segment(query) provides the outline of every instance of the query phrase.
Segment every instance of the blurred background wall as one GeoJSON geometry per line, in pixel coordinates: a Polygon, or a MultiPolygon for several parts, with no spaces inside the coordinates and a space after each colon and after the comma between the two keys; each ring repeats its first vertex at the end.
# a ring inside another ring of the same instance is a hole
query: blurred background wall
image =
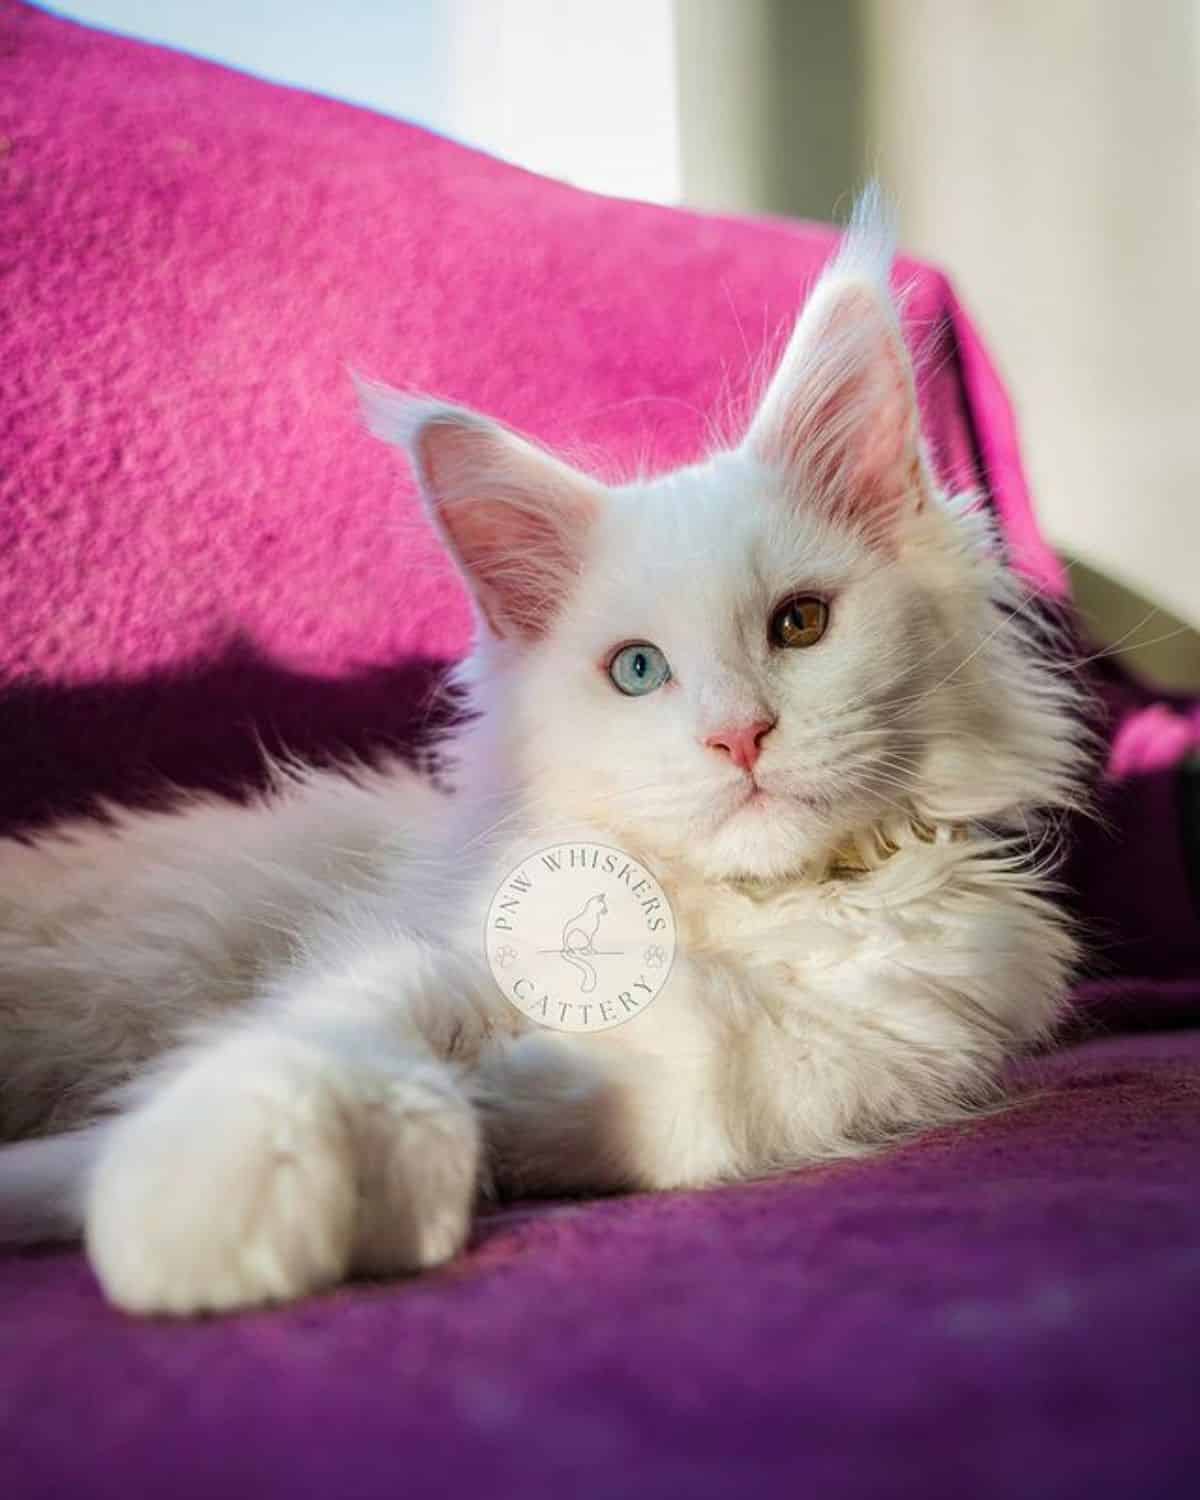
{"type": "Polygon", "coordinates": [[[600,191],[723,210],[843,218],[858,184],[877,174],[897,203],[904,246],[945,265],[986,334],[1016,399],[1034,491],[1051,538],[1073,558],[1077,594],[1100,642],[1120,645],[1163,683],[1200,685],[1200,402],[1200,0],[579,0],[171,0],[61,0],[58,11],[415,120],[531,167],[600,191]]]}

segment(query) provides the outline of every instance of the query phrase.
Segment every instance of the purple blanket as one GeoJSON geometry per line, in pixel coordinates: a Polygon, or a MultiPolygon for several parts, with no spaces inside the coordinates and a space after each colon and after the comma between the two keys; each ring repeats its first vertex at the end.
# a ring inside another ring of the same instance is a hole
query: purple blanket
{"type": "Polygon", "coordinates": [[[1097,1039],[1024,1070],[1030,1091],[1020,1109],[867,1161],[740,1188],[505,1211],[481,1226],[474,1245],[455,1265],[406,1285],[351,1287],[291,1308],[204,1324],[137,1324],[105,1309],[79,1257],[43,1251],[0,1263],[5,1358],[0,1363],[0,1462],[13,1500],[170,1494],[180,1500],[246,1495],[391,1500],[396,1496],[585,1497],[851,1497],[1194,1498],[1198,1487],[1197,1379],[1200,1369],[1200,1032],[1097,1039]]]}
{"type": "MultiPolygon", "coordinates": [[[[716,218],[597,198],[523,173],[407,126],[0,3],[0,829],[25,829],[104,794],[142,801],[174,783],[236,790],[261,774],[260,743],[316,756],[419,743],[431,680],[464,645],[468,614],[390,456],[360,431],[345,366],[475,404],[608,470],[695,456],[709,411],[737,405],[832,245],[827,229],[716,218]]],[[[51,1249],[0,1259],[0,1496],[238,1497],[544,1496],[1189,1497],[1200,1491],[1200,1030],[1200,932],[1178,839],[1177,764],[1200,723],[1191,704],[1164,705],[1110,663],[1098,679],[1115,753],[1103,800],[1109,823],[1075,829],[1071,885],[1096,953],[1074,1046],[1020,1070],[1021,1107],[867,1161],[737,1189],[512,1209],[488,1219],[458,1263],[416,1282],[350,1288],[297,1306],[205,1324],[138,1323],[107,1309],[78,1253],[51,1249]]],[[[1007,401],[971,324],[940,274],[908,261],[908,333],[922,360],[921,396],[943,475],[982,488],[1030,585],[1061,602],[1066,580],[1034,523],[1007,401]]]]}

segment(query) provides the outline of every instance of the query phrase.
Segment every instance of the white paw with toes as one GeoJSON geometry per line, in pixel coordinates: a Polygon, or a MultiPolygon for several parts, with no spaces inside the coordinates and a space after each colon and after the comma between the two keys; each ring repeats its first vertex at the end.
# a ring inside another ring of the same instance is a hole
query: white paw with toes
{"type": "Polygon", "coordinates": [[[448,1069],[431,1059],[399,1057],[388,1067],[349,1063],[334,1051],[276,1036],[230,1043],[198,1058],[112,1128],[93,1175],[87,1206],[86,1239],[92,1265],[110,1299],[132,1312],[189,1314],[291,1299],[337,1283],[353,1272],[392,1274],[428,1268],[456,1254],[468,1235],[478,1182],[480,1147],[475,1113],[448,1069]]]}
{"type": "Polygon", "coordinates": [[[349,1268],[357,1213],[354,1140],[342,1101],[315,1056],[276,1041],[260,1047],[229,1046],[191,1065],[140,1108],[117,1122],[96,1166],[87,1204],[86,1241],[91,1263],[110,1299],[130,1311],[186,1314],[291,1298],[340,1281],[349,1268]]]}

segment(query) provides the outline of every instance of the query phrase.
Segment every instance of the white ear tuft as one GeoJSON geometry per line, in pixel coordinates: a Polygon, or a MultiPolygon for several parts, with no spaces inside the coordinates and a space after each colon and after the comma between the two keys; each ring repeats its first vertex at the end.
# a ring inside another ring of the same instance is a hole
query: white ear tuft
{"type": "Polygon", "coordinates": [[[890,269],[894,260],[897,235],[894,210],[876,182],[871,182],[862,191],[856,200],[838,252],[824,273],[828,277],[840,276],[845,279],[864,281],[879,288],[888,295],[890,269]]]}
{"type": "Polygon", "coordinates": [[[876,188],[871,188],[860,198],[843,244],[811,293],[745,441],[762,458],[782,469],[793,493],[807,497],[875,534],[886,534],[906,505],[919,506],[924,492],[924,476],[914,379],[888,282],[894,242],[890,221],[876,188]]]}
{"type": "Polygon", "coordinates": [[[511,431],[467,409],[404,394],[356,377],[355,382],[371,432],[406,449],[425,503],[438,530],[458,564],[487,624],[497,636],[535,638],[543,633],[580,573],[585,538],[603,502],[603,487],[511,431]]]}

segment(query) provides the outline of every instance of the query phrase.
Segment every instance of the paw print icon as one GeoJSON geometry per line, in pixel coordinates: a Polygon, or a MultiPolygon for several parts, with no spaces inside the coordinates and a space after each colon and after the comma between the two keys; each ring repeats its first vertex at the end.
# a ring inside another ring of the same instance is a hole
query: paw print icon
{"type": "Polygon", "coordinates": [[[643,955],[645,963],[651,967],[661,967],[666,961],[666,955],[664,949],[655,943],[646,948],[643,955]]]}
{"type": "Polygon", "coordinates": [[[518,956],[517,950],[508,945],[504,945],[495,951],[493,960],[502,968],[508,968],[518,956]]]}

